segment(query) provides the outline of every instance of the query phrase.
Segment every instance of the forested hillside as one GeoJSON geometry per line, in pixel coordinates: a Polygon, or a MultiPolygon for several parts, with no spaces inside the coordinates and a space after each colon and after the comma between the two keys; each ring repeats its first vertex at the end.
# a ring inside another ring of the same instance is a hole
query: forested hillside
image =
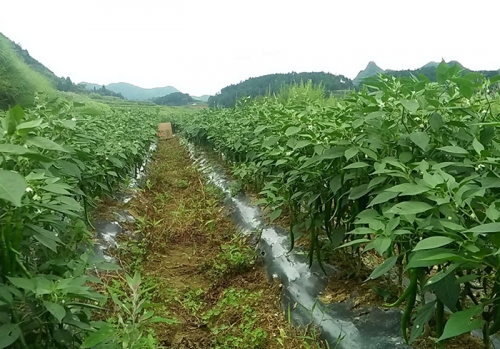
{"type": "MultiPolygon", "coordinates": [[[[364,78],[375,76],[380,73],[397,77],[404,77],[417,76],[421,74],[425,76],[434,82],[437,81],[436,69],[439,63],[435,62],[430,62],[417,69],[395,70],[389,69],[385,70],[379,67],[375,62],[371,61],[364,70],[360,71],[357,76],[353,79],[353,83],[357,86],[361,84],[364,78]]],[[[486,77],[492,77],[500,74],[500,70],[486,70],[474,71],[467,68],[457,61],[450,61],[447,65],[453,66],[458,65],[460,69],[463,69],[465,73],[472,72],[476,72],[480,73],[486,77]]]]}
{"type": "Polygon", "coordinates": [[[82,85],[73,83],[69,77],[59,77],[44,65],[30,55],[29,52],[0,33],[0,109],[4,109],[17,104],[28,106],[32,104],[35,92],[55,93],[56,91],[69,92],[80,94],[87,94],[95,93],[104,96],[123,98],[120,94],[101,87],[92,90],[88,90],[82,85]]]}
{"type": "Polygon", "coordinates": [[[180,106],[187,105],[196,101],[194,98],[193,98],[188,94],[180,92],[175,92],[164,96],[152,99],[153,102],[157,104],[171,106],[180,106]]]}
{"type": "Polygon", "coordinates": [[[4,109],[15,104],[20,104],[27,105],[33,103],[33,99],[35,92],[50,92],[55,91],[55,80],[51,78],[51,74],[55,77],[52,72],[35,60],[30,61],[31,65],[26,62],[29,55],[8,39],[4,35],[0,34],[0,109],[4,109]],[[26,53],[22,56],[18,53],[26,53]]]}
{"type": "Polygon", "coordinates": [[[106,90],[121,94],[125,98],[131,100],[150,100],[154,98],[158,98],[175,92],[181,92],[174,87],[170,86],[161,87],[153,88],[143,88],[129,83],[123,82],[107,84],[102,86],[97,84],[92,83],[82,82],[81,85],[84,85],[88,90],[92,90],[95,88],[100,88],[104,87],[106,90]]]}
{"type": "Polygon", "coordinates": [[[323,72],[297,73],[294,72],[285,74],[272,74],[248,79],[238,84],[228,86],[222,89],[221,92],[209,98],[208,102],[210,106],[232,107],[236,104],[236,100],[242,97],[251,96],[249,97],[263,96],[269,94],[276,94],[284,85],[297,84],[303,82],[311,81],[314,86],[322,85],[327,95],[335,94],[335,91],[350,90],[354,88],[352,81],[348,78],[342,75],[335,75],[323,72]]]}

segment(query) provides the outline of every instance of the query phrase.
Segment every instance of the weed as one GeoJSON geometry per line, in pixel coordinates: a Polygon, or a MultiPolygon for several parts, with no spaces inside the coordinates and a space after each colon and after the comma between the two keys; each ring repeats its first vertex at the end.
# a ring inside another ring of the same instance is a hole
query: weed
{"type": "Polygon", "coordinates": [[[130,239],[120,243],[117,251],[118,253],[119,259],[127,265],[127,269],[134,272],[140,272],[142,269],[142,265],[146,251],[146,247],[145,243],[141,240],[138,241],[130,239]]]}
{"type": "Polygon", "coordinates": [[[239,180],[231,182],[230,187],[229,189],[232,196],[235,196],[240,193],[243,189],[243,183],[240,181],[239,180]]]}
{"type": "Polygon", "coordinates": [[[225,198],[225,194],[220,188],[213,184],[206,184],[204,188],[205,194],[206,192],[207,197],[210,197],[214,199],[218,202],[223,202],[224,198],[225,198]]]}
{"type": "Polygon", "coordinates": [[[173,298],[185,309],[192,315],[198,318],[199,315],[202,309],[206,307],[206,303],[203,300],[204,291],[201,289],[191,289],[184,293],[183,296],[177,295],[173,298]]]}
{"type": "Polygon", "coordinates": [[[174,187],[182,189],[188,188],[190,184],[189,181],[182,179],[177,179],[174,184],[174,187]]]}
{"type": "Polygon", "coordinates": [[[151,324],[161,322],[171,324],[177,323],[177,320],[154,316],[155,312],[149,308],[153,307],[146,296],[149,289],[141,289],[141,276],[137,272],[132,279],[127,273],[126,280],[127,292],[123,291],[121,283],[114,283],[115,287],[108,287],[109,293],[117,311],[116,317],[111,318],[106,322],[101,322],[97,324],[98,330],[90,335],[83,344],[81,348],[91,348],[104,345],[108,348],[139,349],[153,349],[158,347],[158,341],[155,339],[153,331],[149,328],[151,324]]]}
{"type": "Polygon", "coordinates": [[[250,246],[249,246],[246,238],[240,234],[239,234],[233,236],[230,242],[221,246],[221,251],[216,258],[209,262],[207,266],[214,277],[223,278],[232,275],[236,275],[244,272],[252,268],[256,259],[256,251],[250,246]]]}
{"type": "Polygon", "coordinates": [[[257,311],[253,308],[262,295],[262,292],[250,292],[246,290],[237,290],[233,287],[224,292],[222,297],[213,308],[204,314],[203,319],[207,324],[212,332],[215,336],[215,340],[213,344],[213,349],[248,348],[258,348],[263,346],[266,342],[267,338],[267,334],[257,323],[257,311]]]}

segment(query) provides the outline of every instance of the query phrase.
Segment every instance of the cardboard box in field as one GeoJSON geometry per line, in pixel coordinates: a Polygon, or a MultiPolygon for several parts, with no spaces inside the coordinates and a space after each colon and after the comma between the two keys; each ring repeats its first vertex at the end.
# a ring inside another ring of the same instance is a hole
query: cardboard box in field
{"type": "Polygon", "coordinates": [[[158,137],[162,138],[163,139],[171,139],[172,137],[172,127],[170,122],[165,122],[167,123],[160,123],[158,127],[158,137]]]}

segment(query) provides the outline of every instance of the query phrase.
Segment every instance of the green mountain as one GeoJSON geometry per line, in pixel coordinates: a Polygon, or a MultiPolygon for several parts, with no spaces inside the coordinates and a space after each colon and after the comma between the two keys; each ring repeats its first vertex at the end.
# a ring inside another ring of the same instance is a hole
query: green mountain
{"type": "Polygon", "coordinates": [[[181,106],[190,104],[196,101],[189,94],[187,94],[180,92],[175,92],[169,94],[162,97],[154,98],[152,101],[157,104],[165,105],[170,106],[181,106]]]}
{"type": "Polygon", "coordinates": [[[29,56],[29,53],[0,33],[0,109],[6,109],[16,104],[27,105],[31,105],[34,101],[34,96],[36,92],[41,92],[50,93],[55,92],[55,85],[58,78],[53,73],[40,63],[29,56]]]}
{"type": "Polygon", "coordinates": [[[329,73],[319,72],[307,72],[299,73],[294,72],[285,74],[271,74],[258,77],[250,78],[242,82],[228,86],[222,89],[221,92],[209,98],[208,102],[210,106],[215,106],[230,107],[235,105],[237,99],[248,96],[251,97],[263,96],[267,94],[275,94],[279,92],[283,86],[311,81],[314,86],[322,85],[326,94],[330,95],[338,91],[350,90],[354,88],[352,81],[348,78],[342,75],[334,75],[329,73]]]}
{"type": "MultiPolygon", "coordinates": [[[[162,87],[154,88],[143,88],[124,82],[118,83],[112,83],[105,86],[106,89],[112,91],[116,93],[120,93],[124,98],[132,100],[149,100],[155,98],[162,97],[171,93],[177,92],[181,92],[175,88],[171,86],[162,87]]],[[[82,82],[81,84],[85,85],[87,89],[91,90],[102,88],[102,85],[92,84],[93,83],[82,82]]]]}
{"type": "Polygon", "coordinates": [[[192,96],[193,99],[198,101],[207,102],[208,102],[208,101],[211,96],[209,95],[203,95],[201,96],[192,96]]]}
{"type": "Polygon", "coordinates": [[[352,81],[354,85],[359,85],[361,81],[365,78],[377,75],[379,73],[384,73],[384,71],[382,68],[378,67],[376,63],[372,61],[370,61],[365,69],[359,72],[355,78],[352,81]]]}
{"type": "Polygon", "coordinates": [[[426,68],[438,68],[436,67],[440,64],[438,63],[440,62],[432,61],[428,63],[421,67],[423,68],[421,69],[426,68]]]}
{"type": "MultiPolygon", "coordinates": [[[[436,69],[439,64],[440,63],[432,61],[417,69],[397,70],[384,70],[377,66],[374,62],[370,62],[367,67],[363,70],[359,72],[355,79],[353,79],[353,83],[357,86],[360,85],[363,79],[369,77],[374,76],[380,73],[397,77],[404,77],[417,76],[420,74],[424,75],[432,81],[436,81],[436,69]]],[[[487,77],[491,77],[500,74],[500,70],[481,70],[477,72],[482,74],[487,77]]],[[[448,62],[447,62],[450,66],[457,65],[466,72],[473,72],[473,71],[465,67],[458,61],[453,60],[448,62]]]]}

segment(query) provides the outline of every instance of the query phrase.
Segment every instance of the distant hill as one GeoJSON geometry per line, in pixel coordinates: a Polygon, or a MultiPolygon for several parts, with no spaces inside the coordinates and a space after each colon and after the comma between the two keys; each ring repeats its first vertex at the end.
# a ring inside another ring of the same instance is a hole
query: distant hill
{"type": "MultiPolygon", "coordinates": [[[[357,86],[360,85],[363,79],[369,77],[374,76],[380,73],[397,77],[408,77],[413,75],[417,76],[420,74],[424,75],[432,81],[436,81],[436,69],[439,64],[440,63],[432,61],[417,69],[397,70],[384,70],[376,65],[374,62],[370,62],[365,69],[359,72],[355,79],[353,79],[353,83],[357,86]]],[[[477,72],[482,74],[487,77],[491,77],[500,74],[500,70],[481,70],[477,72]]],[[[453,60],[448,62],[447,62],[450,66],[457,65],[462,69],[469,73],[473,71],[465,67],[458,61],[453,60]]]]}
{"type": "Polygon", "coordinates": [[[13,103],[30,104],[21,96],[30,96],[29,99],[33,98],[35,92],[51,92],[56,90],[68,92],[81,93],[86,92],[84,88],[73,83],[69,77],[59,77],[44,65],[30,55],[28,51],[24,49],[19,45],[0,33],[0,95],[0,108],[5,108],[13,103]]]}
{"type": "Polygon", "coordinates": [[[55,92],[55,83],[58,78],[53,73],[40,63],[32,58],[25,50],[0,33],[0,110],[9,108],[17,104],[24,106],[32,105],[34,101],[34,96],[36,92],[42,92],[51,93],[55,92]]]}
{"type": "Polygon", "coordinates": [[[208,101],[211,96],[209,95],[204,95],[200,96],[192,96],[193,99],[199,101],[208,102],[208,101]]]}
{"type": "MultiPolygon", "coordinates": [[[[149,100],[155,98],[162,97],[171,93],[181,92],[175,88],[171,86],[162,87],[154,88],[143,88],[127,83],[121,82],[119,83],[112,83],[104,86],[106,89],[112,91],[116,93],[120,93],[124,98],[132,100],[149,100]]],[[[90,90],[102,88],[102,85],[93,84],[93,83],[82,82],[86,87],[86,88],[90,90]]]]}
{"type": "Polygon", "coordinates": [[[376,63],[372,61],[370,61],[365,69],[359,72],[357,76],[352,80],[354,85],[359,85],[360,82],[365,78],[377,75],[379,73],[384,73],[384,71],[382,68],[378,67],[376,63]]]}
{"type": "Polygon", "coordinates": [[[154,97],[152,101],[157,104],[171,106],[182,106],[190,104],[196,101],[189,94],[187,94],[180,92],[175,92],[166,95],[162,97],[155,98],[154,97]]]}
{"type": "Polygon", "coordinates": [[[285,74],[272,74],[251,78],[239,83],[228,86],[222,89],[221,92],[209,98],[208,102],[210,106],[214,106],[231,107],[235,105],[237,99],[248,96],[252,97],[263,96],[267,94],[273,94],[278,93],[283,86],[311,81],[314,86],[322,85],[328,96],[336,91],[353,89],[354,85],[350,79],[342,75],[334,75],[329,73],[319,72],[309,72],[297,73],[293,72],[285,74]]]}

